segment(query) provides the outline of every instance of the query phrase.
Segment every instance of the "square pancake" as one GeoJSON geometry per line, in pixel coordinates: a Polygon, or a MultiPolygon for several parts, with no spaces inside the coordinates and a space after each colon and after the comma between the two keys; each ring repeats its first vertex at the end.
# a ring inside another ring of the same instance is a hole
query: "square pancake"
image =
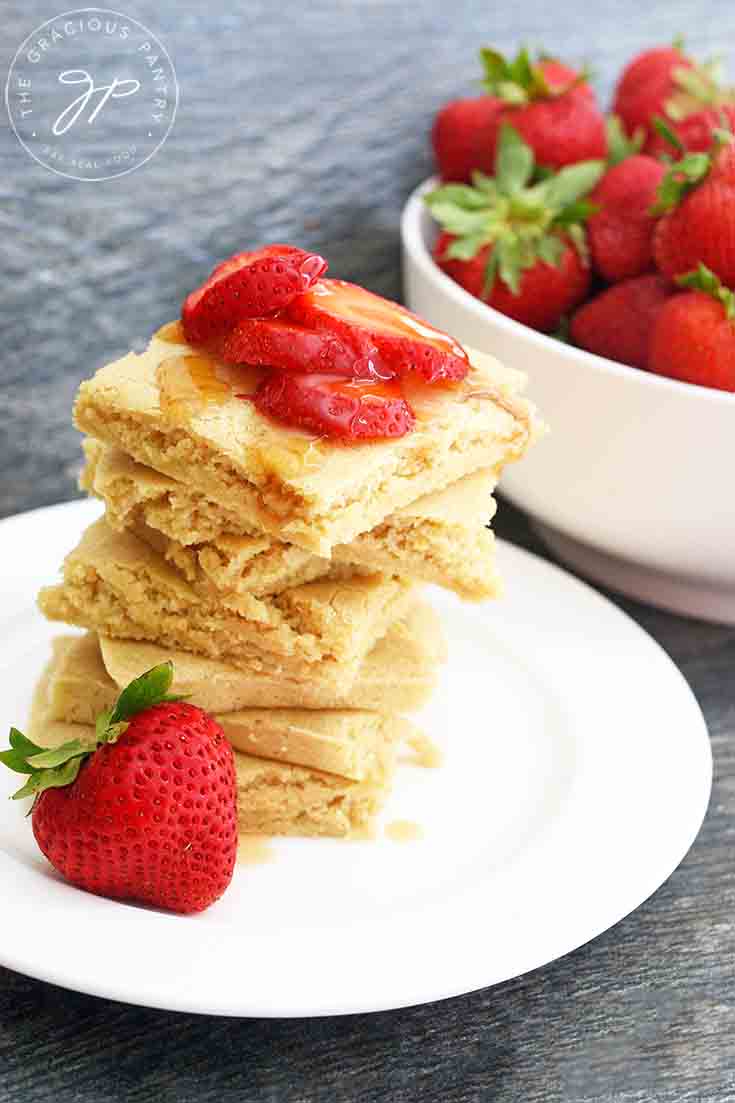
{"type": "MultiPolygon", "coordinates": [[[[366,776],[357,780],[312,768],[257,757],[234,750],[237,786],[238,830],[241,834],[314,836],[345,836],[364,830],[383,805],[390,791],[396,767],[396,748],[391,740],[377,738],[366,776]]],[[[37,684],[26,734],[39,746],[51,748],[73,739],[92,743],[94,736],[93,726],[52,721],[48,714],[48,688],[54,665],[53,659],[37,684]]]]}
{"type": "MultiPolygon", "coordinates": [[[[384,741],[395,743],[416,741],[416,733],[408,720],[367,709],[312,710],[294,708],[248,708],[214,714],[232,746],[243,753],[309,767],[359,780],[373,772],[376,758],[384,741]]],[[[112,706],[121,690],[106,671],[96,637],[88,635],[80,637],[59,637],[53,641],[53,660],[48,680],[47,705],[49,719],[69,723],[84,722],[91,726],[101,711],[112,706]]]]}
{"type": "Polygon", "coordinates": [[[382,809],[390,793],[395,772],[395,755],[392,747],[386,745],[372,774],[359,781],[344,778],[334,774],[242,754],[235,752],[238,806],[238,829],[240,834],[337,837],[362,836],[382,809]]]}
{"type": "Polygon", "coordinates": [[[53,647],[61,649],[48,693],[51,719],[90,724],[101,710],[111,707],[121,689],[150,668],[170,659],[174,665],[173,691],[210,712],[227,713],[248,708],[367,709],[396,714],[417,709],[426,703],[437,682],[437,669],[447,656],[439,619],[429,605],[417,603],[399,620],[394,622],[362,662],[352,683],[333,684],[313,678],[300,680],[266,671],[244,671],[217,661],[141,641],[114,639],[94,635],[58,637],[53,647]]]}
{"type": "Polygon", "coordinates": [[[318,664],[320,676],[330,676],[329,667],[338,667],[336,675],[353,681],[358,665],[393,621],[406,610],[414,595],[412,584],[406,580],[378,574],[325,579],[295,587],[266,600],[238,594],[235,606],[216,603],[190,586],[176,570],[146,544],[128,533],[115,533],[101,519],[89,527],[64,563],[62,584],[41,590],[38,603],[45,616],[117,638],[143,640],[225,661],[243,669],[270,669],[274,674],[288,666],[296,676],[309,677],[318,664]]]}
{"type": "Polygon", "coordinates": [[[262,416],[250,399],[264,373],[222,364],[183,344],[170,343],[159,331],[143,354],[132,353],[101,369],[80,387],[75,406],[75,423],[82,432],[118,447],[134,459],[188,485],[237,514],[250,526],[325,557],[331,549],[378,525],[395,510],[480,468],[502,469],[505,464],[520,458],[541,428],[532,408],[521,396],[526,377],[503,366],[486,354],[470,351],[471,370],[461,385],[432,387],[406,380],[404,390],[417,416],[415,428],[400,439],[351,445],[298,432],[262,416]]]}
{"type": "MultiPolygon", "coordinates": [[[[130,530],[153,546],[190,581],[224,592],[248,592],[260,597],[328,574],[331,561],[251,530],[226,509],[192,489],[141,464],[114,448],[89,437],[84,443],[86,462],[79,485],[105,502],[107,523],[118,531],[130,530]]],[[[495,471],[482,470],[463,477],[441,491],[426,495],[394,513],[376,528],[332,549],[332,560],[364,570],[402,575],[448,588],[469,601],[497,596],[501,583],[494,565],[494,539],[486,527],[497,508],[491,494],[498,480],[495,471]]]]}

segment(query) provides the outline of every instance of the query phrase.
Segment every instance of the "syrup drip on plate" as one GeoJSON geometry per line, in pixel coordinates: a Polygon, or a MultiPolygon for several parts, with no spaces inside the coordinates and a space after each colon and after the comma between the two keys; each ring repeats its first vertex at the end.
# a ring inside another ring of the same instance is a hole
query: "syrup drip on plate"
{"type": "Polygon", "coordinates": [[[437,768],[442,765],[444,756],[442,751],[425,733],[417,732],[408,738],[407,742],[414,754],[413,763],[424,768],[437,768]]]}
{"type": "Polygon", "coordinates": [[[394,842],[407,842],[416,841],[424,837],[424,831],[420,824],[406,820],[396,820],[386,825],[385,830],[385,834],[388,839],[394,842]]]}
{"type": "Polygon", "coordinates": [[[254,865],[263,864],[273,861],[276,855],[268,837],[255,835],[244,835],[239,838],[237,853],[237,863],[244,865],[254,865]]]}

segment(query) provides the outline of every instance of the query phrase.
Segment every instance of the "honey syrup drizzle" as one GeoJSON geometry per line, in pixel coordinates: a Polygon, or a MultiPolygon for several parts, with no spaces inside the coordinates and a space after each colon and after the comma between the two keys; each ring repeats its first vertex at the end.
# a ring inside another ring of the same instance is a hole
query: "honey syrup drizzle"
{"type": "Polygon", "coordinates": [[[155,338],[165,343],[178,344],[188,344],[185,338],[181,321],[177,319],[162,326],[155,334],[155,338]]]}
{"type": "Polygon", "coordinates": [[[217,373],[218,363],[203,354],[173,355],[160,362],[156,371],[161,412],[170,420],[176,422],[186,422],[209,405],[221,405],[233,396],[233,389],[229,383],[219,378],[217,373]]]}

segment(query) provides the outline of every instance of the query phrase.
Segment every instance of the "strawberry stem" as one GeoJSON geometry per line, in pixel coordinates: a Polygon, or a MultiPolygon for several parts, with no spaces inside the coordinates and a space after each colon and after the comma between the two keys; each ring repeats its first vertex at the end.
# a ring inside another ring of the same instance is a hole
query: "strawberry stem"
{"type": "Polygon", "coordinates": [[[683,288],[697,290],[708,295],[724,307],[725,315],[730,321],[735,320],[735,293],[721,282],[715,273],[706,266],[700,262],[697,268],[676,277],[676,283],[683,288]]]}
{"type": "Polygon", "coordinates": [[[513,60],[507,60],[503,54],[492,48],[485,47],[480,50],[480,58],[484,73],[483,88],[489,93],[511,106],[521,106],[538,99],[558,98],[589,79],[589,72],[586,67],[563,85],[553,86],[548,82],[539,62],[553,60],[547,55],[542,55],[534,62],[527,47],[522,46],[513,60]]]}
{"type": "Polygon", "coordinates": [[[540,261],[555,266],[559,265],[564,254],[564,239],[569,238],[585,263],[587,258],[584,224],[596,208],[585,198],[606,170],[603,161],[580,162],[539,176],[532,149],[509,123],[504,123],[500,130],[495,161],[495,176],[491,178],[479,173],[473,173],[473,185],[448,184],[434,190],[424,198],[434,217],[454,239],[446,250],[447,259],[470,260],[488,245],[492,246],[486,267],[483,296],[487,298],[497,277],[515,294],[519,294],[522,273],[540,261]]]}
{"type": "Polygon", "coordinates": [[[679,160],[671,164],[658,187],[656,201],[649,212],[655,216],[663,214],[679,205],[688,193],[702,183],[708,175],[716,157],[722,147],[733,140],[733,135],[728,130],[718,129],[713,132],[712,143],[709,152],[686,153],[679,139],[662,119],[654,119],[654,126],[660,134],[682,154],[679,160]]]}

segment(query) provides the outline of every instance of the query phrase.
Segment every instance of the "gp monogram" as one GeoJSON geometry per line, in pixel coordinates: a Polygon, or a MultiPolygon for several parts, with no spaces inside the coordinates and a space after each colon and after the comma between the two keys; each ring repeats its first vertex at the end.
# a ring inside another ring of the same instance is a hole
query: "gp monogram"
{"type": "Polygon", "coordinates": [[[174,122],[178,99],[178,86],[173,63],[158,37],[137,21],[114,10],[87,8],[63,13],[34,30],[20,46],[11,65],[6,86],[6,104],[11,124],[22,146],[39,163],[60,175],[83,181],[99,181],[125,175],[150,160],[164,142],[174,122]]]}

